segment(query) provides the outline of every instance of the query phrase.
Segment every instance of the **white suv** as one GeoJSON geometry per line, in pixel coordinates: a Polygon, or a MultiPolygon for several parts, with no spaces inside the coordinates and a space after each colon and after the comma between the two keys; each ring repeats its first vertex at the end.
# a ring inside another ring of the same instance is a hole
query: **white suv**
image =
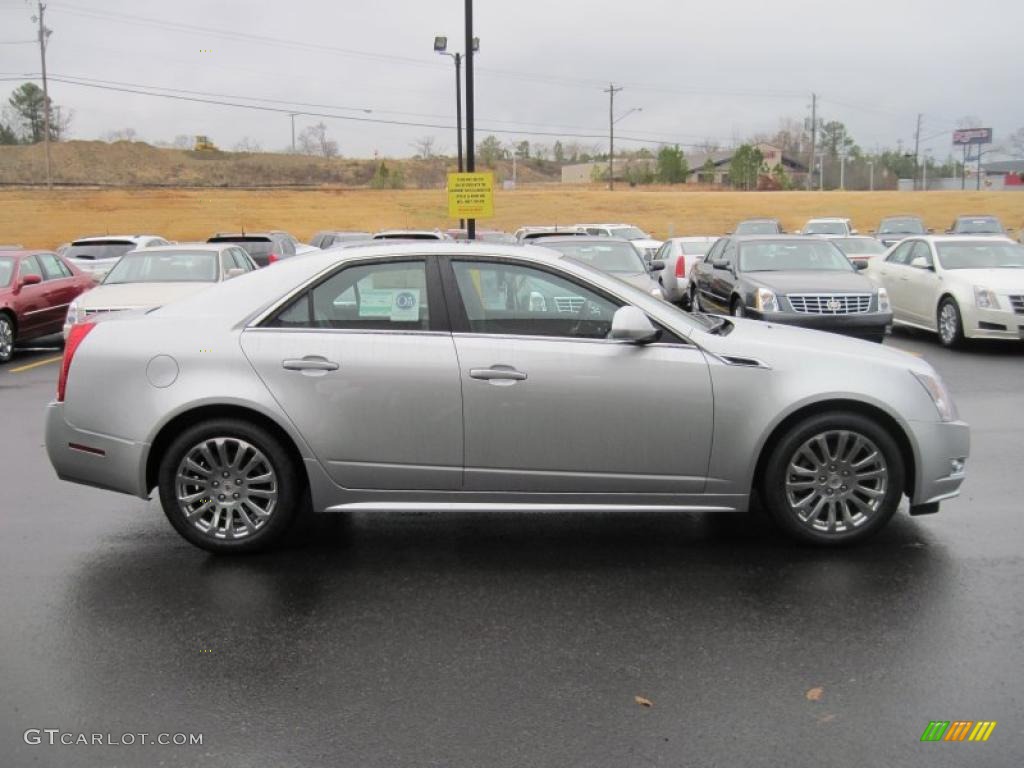
{"type": "Polygon", "coordinates": [[[575,226],[590,235],[622,238],[630,241],[645,259],[650,260],[661,246],[663,241],[651,238],[646,232],[632,225],[621,224],[579,224],[575,226]]]}
{"type": "Polygon", "coordinates": [[[166,239],[153,235],[105,235],[79,239],[72,242],[61,255],[98,281],[116,264],[125,253],[140,248],[171,244],[166,239]]]}
{"type": "Polygon", "coordinates": [[[858,234],[857,230],[853,228],[851,220],[848,218],[829,217],[831,218],[815,218],[808,221],[800,232],[800,234],[811,235],[818,235],[847,237],[858,234]]]}

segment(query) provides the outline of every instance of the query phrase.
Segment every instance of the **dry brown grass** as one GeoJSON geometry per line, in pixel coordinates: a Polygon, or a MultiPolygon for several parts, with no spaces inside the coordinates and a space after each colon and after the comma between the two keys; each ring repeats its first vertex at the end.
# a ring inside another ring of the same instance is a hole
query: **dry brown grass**
{"type": "MultiPolygon", "coordinates": [[[[328,189],[253,191],[230,190],[86,190],[0,189],[0,242],[19,242],[31,247],[52,247],[82,235],[107,233],[157,233],[176,240],[201,239],[219,230],[282,228],[303,239],[324,228],[375,230],[390,227],[451,227],[456,223],[447,218],[445,192],[438,190],[338,190],[328,189]]],[[[698,192],[666,188],[608,190],[553,185],[496,193],[496,218],[480,222],[480,226],[510,230],[524,224],[573,223],[588,221],[625,221],[641,226],[657,236],[719,233],[730,230],[740,218],[777,216],[788,230],[796,228],[812,216],[848,216],[864,232],[874,227],[883,215],[910,212],[922,215],[930,226],[942,231],[959,213],[993,213],[1014,229],[1024,224],[1024,194],[1008,192],[931,192],[927,193],[865,192],[698,192]]]]}

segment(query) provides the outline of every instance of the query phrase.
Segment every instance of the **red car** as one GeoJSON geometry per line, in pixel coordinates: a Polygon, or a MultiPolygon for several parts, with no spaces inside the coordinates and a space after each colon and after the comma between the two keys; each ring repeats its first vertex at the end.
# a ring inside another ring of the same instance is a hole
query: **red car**
{"type": "Polygon", "coordinates": [[[61,332],[69,304],[80,294],[96,285],[92,278],[57,255],[49,251],[0,250],[0,364],[12,359],[15,341],[24,341],[61,332]]]}

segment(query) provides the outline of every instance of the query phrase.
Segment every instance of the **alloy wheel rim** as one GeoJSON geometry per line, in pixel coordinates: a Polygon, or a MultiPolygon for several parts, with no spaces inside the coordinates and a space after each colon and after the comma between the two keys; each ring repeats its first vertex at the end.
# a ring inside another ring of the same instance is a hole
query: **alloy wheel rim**
{"type": "Polygon", "coordinates": [[[955,309],[952,305],[947,303],[942,308],[940,315],[940,334],[945,342],[950,342],[955,338],[956,332],[957,321],[955,309]]]}
{"type": "Polygon", "coordinates": [[[265,526],[275,511],[279,496],[279,485],[276,472],[264,453],[247,441],[232,437],[215,437],[202,440],[187,451],[178,466],[175,478],[175,493],[179,511],[188,523],[204,535],[217,540],[233,540],[250,537],[265,526]]]}
{"type": "Polygon", "coordinates": [[[816,434],[804,442],[793,454],[787,467],[785,488],[788,502],[799,523],[815,532],[834,535],[847,533],[863,526],[878,514],[888,488],[889,470],[884,456],[875,443],[866,436],[850,430],[833,429],[816,434]]]}
{"type": "Polygon", "coordinates": [[[10,356],[13,350],[13,333],[10,321],[6,318],[0,317],[0,359],[5,359],[10,356]]]}

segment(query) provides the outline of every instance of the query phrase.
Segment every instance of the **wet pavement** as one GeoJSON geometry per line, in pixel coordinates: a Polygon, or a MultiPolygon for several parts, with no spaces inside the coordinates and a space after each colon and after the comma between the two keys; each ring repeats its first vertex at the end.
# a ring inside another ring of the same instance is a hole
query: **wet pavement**
{"type": "Polygon", "coordinates": [[[932,516],[911,519],[903,512],[866,547],[824,552],[789,543],[756,517],[629,514],[510,515],[369,514],[318,519],[299,530],[282,553],[232,559],[209,556],[179,539],[154,503],[57,481],[42,449],[42,409],[53,393],[57,363],[14,371],[55,355],[52,350],[23,354],[0,370],[0,766],[580,766],[1017,766],[1024,754],[1024,528],[1019,476],[1024,470],[1024,345],[977,345],[965,352],[946,352],[929,335],[898,333],[887,343],[924,356],[941,371],[972,428],[972,455],[963,495],[932,516]],[[993,720],[999,722],[987,743],[920,743],[930,720],[993,720]],[[202,745],[141,745],[140,734],[202,734],[202,745]],[[133,745],[59,745],[60,734],[94,734],[133,745]],[[59,729],[55,744],[25,744],[26,729],[59,729]]]}

